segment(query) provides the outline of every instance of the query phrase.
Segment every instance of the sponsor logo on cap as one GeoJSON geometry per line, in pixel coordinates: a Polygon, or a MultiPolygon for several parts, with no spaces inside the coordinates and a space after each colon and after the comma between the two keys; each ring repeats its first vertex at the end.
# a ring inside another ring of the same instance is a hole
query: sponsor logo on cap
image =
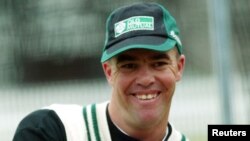
{"type": "Polygon", "coordinates": [[[172,30],[170,33],[171,36],[176,40],[179,45],[182,45],[181,41],[178,35],[172,30]]]}
{"type": "Polygon", "coordinates": [[[146,30],[154,30],[154,17],[148,16],[133,16],[135,17],[131,17],[127,19],[120,21],[116,23],[115,23],[114,27],[115,37],[117,37],[123,34],[131,31],[146,30]]]}

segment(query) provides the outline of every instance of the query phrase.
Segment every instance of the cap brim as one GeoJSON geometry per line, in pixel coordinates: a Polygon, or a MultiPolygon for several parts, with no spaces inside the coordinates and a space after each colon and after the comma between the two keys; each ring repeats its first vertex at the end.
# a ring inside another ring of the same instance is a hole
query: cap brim
{"type": "Polygon", "coordinates": [[[117,55],[125,51],[132,49],[146,49],[163,52],[171,49],[177,44],[176,41],[170,38],[161,37],[157,36],[136,36],[138,37],[129,38],[113,45],[109,48],[103,52],[101,60],[101,62],[104,62],[117,55]]]}

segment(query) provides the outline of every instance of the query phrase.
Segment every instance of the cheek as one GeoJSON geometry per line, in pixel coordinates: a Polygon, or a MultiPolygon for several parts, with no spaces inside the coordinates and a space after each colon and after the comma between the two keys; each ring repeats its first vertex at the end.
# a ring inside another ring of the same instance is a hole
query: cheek
{"type": "Polygon", "coordinates": [[[174,91],[175,87],[176,80],[176,76],[174,72],[173,73],[172,69],[169,69],[165,71],[158,75],[157,78],[160,82],[163,87],[168,91],[172,91],[170,92],[174,91]]]}
{"type": "Polygon", "coordinates": [[[168,74],[170,75],[164,75],[164,77],[161,77],[159,81],[160,81],[162,87],[164,87],[162,93],[162,100],[161,98],[163,104],[162,105],[164,110],[167,111],[168,111],[171,104],[172,98],[174,94],[175,88],[175,78],[173,74],[168,74]]]}
{"type": "Polygon", "coordinates": [[[122,75],[117,75],[117,76],[113,81],[113,94],[112,99],[114,99],[117,104],[118,107],[122,109],[128,109],[129,105],[129,97],[126,95],[128,95],[128,91],[132,83],[132,81],[130,77],[122,75]]]}
{"type": "Polygon", "coordinates": [[[119,93],[125,94],[129,87],[132,83],[133,79],[130,77],[126,75],[122,74],[117,74],[117,75],[113,81],[113,87],[117,89],[114,91],[117,91],[119,93]]]}
{"type": "Polygon", "coordinates": [[[179,78],[177,77],[179,77],[178,74],[178,68],[175,66],[170,66],[167,70],[167,74],[168,74],[170,78],[171,76],[170,80],[171,79],[175,82],[177,82],[179,78]]]}

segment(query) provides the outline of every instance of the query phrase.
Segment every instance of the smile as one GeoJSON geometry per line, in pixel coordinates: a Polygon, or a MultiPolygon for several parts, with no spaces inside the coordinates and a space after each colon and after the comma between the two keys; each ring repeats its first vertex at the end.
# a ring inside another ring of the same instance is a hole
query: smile
{"type": "Polygon", "coordinates": [[[155,94],[134,94],[134,96],[140,100],[151,100],[156,98],[159,94],[157,93],[153,93],[155,94]]]}

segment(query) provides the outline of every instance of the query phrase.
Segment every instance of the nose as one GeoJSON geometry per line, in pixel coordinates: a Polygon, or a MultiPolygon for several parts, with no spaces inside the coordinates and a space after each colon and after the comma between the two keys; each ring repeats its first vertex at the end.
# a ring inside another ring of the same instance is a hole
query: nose
{"type": "Polygon", "coordinates": [[[145,88],[149,87],[154,84],[155,80],[155,78],[153,72],[151,71],[150,70],[148,67],[143,67],[139,70],[136,80],[136,84],[140,86],[145,88]]]}

